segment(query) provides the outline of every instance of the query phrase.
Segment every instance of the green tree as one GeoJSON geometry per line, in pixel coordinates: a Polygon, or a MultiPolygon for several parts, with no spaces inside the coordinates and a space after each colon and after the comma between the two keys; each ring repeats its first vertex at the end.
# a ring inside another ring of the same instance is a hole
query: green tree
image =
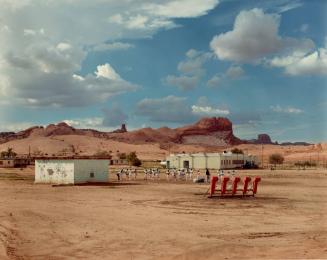
{"type": "Polygon", "coordinates": [[[127,159],[127,157],[126,153],[117,153],[117,155],[119,158],[119,159],[123,160],[127,159]]]}
{"type": "Polygon", "coordinates": [[[2,153],[0,154],[1,158],[13,158],[17,156],[17,152],[16,154],[13,150],[14,149],[9,147],[8,146],[7,151],[0,152],[2,153]]]}
{"type": "Polygon", "coordinates": [[[276,154],[271,154],[269,157],[269,162],[270,164],[274,164],[276,168],[277,163],[278,164],[283,164],[284,160],[284,158],[281,154],[275,153],[276,154]]]}
{"type": "Polygon", "coordinates": [[[231,150],[232,153],[237,154],[244,154],[243,150],[236,148],[235,148],[231,150]]]}
{"type": "Polygon", "coordinates": [[[129,153],[126,157],[126,158],[130,165],[134,166],[138,166],[137,167],[141,165],[142,164],[141,160],[137,157],[136,152],[133,152],[129,153]]]}

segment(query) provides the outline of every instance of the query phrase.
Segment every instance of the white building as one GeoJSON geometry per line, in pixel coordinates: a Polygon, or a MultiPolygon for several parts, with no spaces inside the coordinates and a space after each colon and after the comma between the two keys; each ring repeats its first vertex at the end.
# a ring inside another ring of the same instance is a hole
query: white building
{"type": "Polygon", "coordinates": [[[183,168],[206,169],[206,168],[211,169],[229,169],[242,168],[247,162],[251,164],[258,165],[257,157],[252,155],[238,154],[234,154],[230,152],[225,153],[199,153],[189,154],[185,153],[177,154],[173,154],[169,155],[166,159],[166,164],[167,168],[176,168],[178,169],[183,168]]]}
{"type": "Polygon", "coordinates": [[[108,182],[108,170],[109,160],[101,159],[49,159],[45,160],[35,160],[35,183],[67,184],[72,184],[92,182],[108,182]]]}

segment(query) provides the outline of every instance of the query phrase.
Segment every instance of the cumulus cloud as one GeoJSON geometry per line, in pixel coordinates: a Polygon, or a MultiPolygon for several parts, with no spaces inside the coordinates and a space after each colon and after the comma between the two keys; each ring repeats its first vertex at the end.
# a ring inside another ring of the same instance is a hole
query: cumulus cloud
{"type": "Polygon", "coordinates": [[[102,126],[103,118],[99,117],[91,117],[89,118],[66,119],[62,121],[75,128],[82,129],[89,129],[100,128],[98,127],[102,126]]]}
{"type": "Polygon", "coordinates": [[[179,72],[186,74],[193,75],[197,75],[201,76],[204,72],[203,67],[204,63],[210,59],[211,55],[210,53],[204,53],[191,49],[186,54],[187,59],[183,61],[180,62],[177,67],[179,72]]]}
{"type": "Polygon", "coordinates": [[[112,80],[121,80],[120,76],[116,72],[110,65],[111,64],[105,63],[107,64],[97,66],[97,71],[95,73],[98,78],[102,78],[101,77],[112,80]]]}
{"type": "Polygon", "coordinates": [[[192,113],[200,117],[205,117],[222,116],[226,116],[230,114],[230,112],[228,109],[220,108],[211,104],[211,103],[206,96],[202,96],[200,97],[199,97],[196,104],[191,106],[192,110],[192,113]]]}
{"type": "Polygon", "coordinates": [[[280,15],[266,13],[262,10],[256,8],[254,9],[240,12],[235,19],[233,30],[221,34],[214,37],[210,43],[210,46],[219,59],[240,62],[259,62],[263,58],[273,54],[292,49],[300,50],[314,47],[314,43],[308,39],[302,39],[298,40],[290,37],[283,37],[279,35],[280,15]]]}
{"type": "Polygon", "coordinates": [[[103,109],[104,117],[102,123],[103,126],[116,127],[120,126],[121,124],[126,123],[128,119],[128,115],[117,105],[114,105],[110,108],[105,108],[103,109]]]}
{"type": "Polygon", "coordinates": [[[233,80],[237,80],[241,78],[245,73],[245,72],[241,66],[232,65],[223,73],[214,75],[214,76],[207,81],[207,86],[211,88],[214,88],[219,86],[229,81],[233,80]]]}
{"type": "Polygon", "coordinates": [[[95,74],[79,75],[88,51],[121,50],[131,48],[130,44],[120,42],[121,39],[128,39],[149,37],[161,29],[168,29],[178,26],[173,18],[182,17],[195,17],[203,15],[216,6],[218,2],[214,0],[207,0],[197,3],[193,0],[185,0],[181,1],[171,0],[154,2],[149,0],[133,1],[128,0],[116,1],[93,0],[95,1],[82,0],[78,1],[66,0],[59,1],[55,0],[44,1],[40,0],[0,0],[0,39],[0,104],[17,102],[21,104],[33,106],[82,106],[95,104],[101,102],[114,95],[134,90],[136,86],[122,78],[109,64],[98,67],[95,74]],[[174,9],[182,3],[184,8],[174,9]],[[111,43],[107,43],[110,38],[111,43]]]}
{"type": "Polygon", "coordinates": [[[166,78],[166,82],[168,85],[175,86],[181,90],[185,91],[194,89],[198,84],[200,79],[198,76],[183,76],[185,75],[178,76],[172,75],[168,75],[166,78]]]}
{"type": "Polygon", "coordinates": [[[56,72],[56,65],[49,63],[40,64],[45,71],[29,67],[22,69],[17,66],[27,65],[22,63],[6,69],[6,73],[9,77],[4,86],[4,90],[0,99],[7,99],[25,105],[36,107],[45,106],[68,107],[92,105],[104,102],[109,98],[115,95],[130,91],[136,90],[137,86],[128,82],[123,79],[113,70],[109,64],[99,65],[94,74],[89,74],[83,77],[69,72],[61,71],[63,68],[56,72]],[[20,72],[19,77],[15,74],[18,70],[20,72]]]}
{"type": "Polygon", "coordinates": [[[222,80],[222,77],[218,75],[214,75],[213,77],[208,80],[207,85],[207,86],[212,88],[217,87],[219,86],[222,80]]]}
{"type": "Polygon", "coordinates": [[[303,110],[299,109],[300,108],[295,108],[290,106],[286,107],[282,107],[279,105],[275,105],[277,106],[272,106],[270,107],[273,112],[289,114],[298,114],[303,113],[303,110]]]}
{"type": "Polygon", "coordinates": [[[138,102],[136,109],[136,114],[148,117],[151,121],[160,122],[186,123],[193,122],[195,118],[190,107],[187,103],[187,99],[184,97],[170,96],[154,99],[146,98],[138,102]]]}
{"type": "Polygon", "coordinates": [[[159,16],[171,18],[181,18],[194,17],[201,16],[207,14],[208,10],[212,9],[220,2],[217,0],[200,0],[202,1],[194,0],[175,0],[173,1],[168,1],[164,4],[151,4],[145,7],[146,10],[159,16]]]}
{"type": "Polygon", "coordinates": [[[226,76],[229,78],[233,79],[237,79],[243,76],[244,74],[244,69],[243,71],[242,67],[238,66],[231,66],[226,72],[226,76]]]}
{"type": "Polygon", "coordinates": [[[209,106],[205,106],[193,105],[192,108],[192,113],[196,115],[205,116],[219,116],[223,115],[225,116],[230,114],[230,111],[226,109],[222,109],[216,108],[209,106]]]}
{"type": "Polygon", "coordinates": [[[111,43],[101,43],[97,45],[95,45],[92,49],[92,50],[97,52],[110,51],[126,50],[134,47],[134,45],[129,43],[121,42],[113,42],[111,43]]]}
{"type": "Polygon", "coordinates": [[[178,76],[174,75],[168,75],[165,80],[165,83],[169,85],[174,86],[184,91],[194,89],[199,83],[202,77],[205,73],[203,66],[212,56],[210,53],[202,52],[192,49],[186,52],[186,59],[182,61],[178,64],[177,68],[180,74],[178,76]]]}
{"type": "Polygon", "coordinates": [[[189,104],[188,100],[184,97],[169,96],[161,98],[155,99],[151,99],[147,98],[142,100],[137,104],[137,108],[136,113],[139,115],[148,117],[152,121],[166,122],[181,123],[190,123],[195,121],[202,117],[225,116],[229,115],[230,111],[225,108],[221,108],[213,105],[208,101],[207,97],[201,97],[197,100],[196,104],[189,104]]]}
{"type": "Polygon", "coordinates": [[[304,75],[327,75],[327,48],[321,48],[316,51],[304,54],[300,54],[294,53],[286,56],[276,57],[271,60],[270,63],[271,66],[276,67],[284,68],[286,74],[293,76],[304,75]]]}
{"type": "Polygon", "coordinates": [[[281,38],[278,34],[278,29],[280,21],[280,16],[276,14],[266,14],[260,9],[255,9],[247,11],[241,11],[236,17],[233,30],[216,36],[212,40],[210,44],[211,49],[214,51],[218,58],[222,60],[241,61],[253,61],[267,54],[273,53],[279,50],[282,46],[281,38]]]}

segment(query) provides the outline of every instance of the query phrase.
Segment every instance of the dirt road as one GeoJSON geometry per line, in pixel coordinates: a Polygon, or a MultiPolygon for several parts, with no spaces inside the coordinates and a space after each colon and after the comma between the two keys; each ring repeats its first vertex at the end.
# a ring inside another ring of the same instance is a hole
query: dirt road
{"type": "Polygon", "coordinates": [[[54,187],[47,185],[33,185],[33,169],[16,172],[2,169],[0,173],[0,259],[225,259],[327,259],[327,170],[293,171],[243,171],[241,175],[259,175],[263,178],[257,198],[235,199],[206,198],[203,194],[209,185],[180,182],[174,183],[145,181],[140,180],[128,183],[116,183],[100,186],[76,186],[54,187]]]}

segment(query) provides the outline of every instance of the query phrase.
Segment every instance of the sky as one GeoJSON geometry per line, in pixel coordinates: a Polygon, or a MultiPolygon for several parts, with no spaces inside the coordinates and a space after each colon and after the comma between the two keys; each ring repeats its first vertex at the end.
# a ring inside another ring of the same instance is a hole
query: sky
{"type": "Polygon", "coordinates": [[[129,130],[145,127],[177,127],[195,122],[203,117],[227,117],[232,121],[235,135],[244,139],[251,139],[262,133],[268,133],[274,141],[293,141],[322,142],[327,140],[327,1],[321,0],[246,0],[119,0],[0,0],[0,131],[18,131],[34,125],[45,125],[63,121],[77,128],[91,128],[108,131],[118,128],[125,122],[129,130]]]}

